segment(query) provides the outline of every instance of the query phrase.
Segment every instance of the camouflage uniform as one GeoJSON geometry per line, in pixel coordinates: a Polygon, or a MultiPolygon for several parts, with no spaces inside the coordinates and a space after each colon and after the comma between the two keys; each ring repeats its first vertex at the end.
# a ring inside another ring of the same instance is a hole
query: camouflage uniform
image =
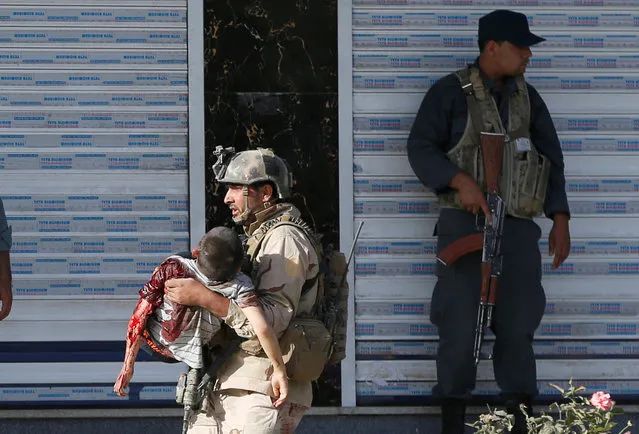
{"type": "MultiPolygon", "coordinates": [[[[272,406],[270,376],[272,369],[269,359],[263,356],[255,356],[240,350],[231,356],[218,372],[218,378],[203,412],[199,413],[189,429],[188,434],[292,434],[312,402],[312,387],[310,382],[289,381],[289,391],[287,402],[279,408],[272,406]]],[[[273,320],[272,325],[277,336],[281,336],[294,316],[310,313],[317,295],[317,285],[301,297],[302,287],[306,280],[313,278],[319,270],[317,253],[310,241],[301,230],[293,226],[285,225],[270,230],[264,238],[253,264],[254,285],[259,292],[266,317],[273,320]]],[[[290,178],[288,169],[283,161],[266,149],[235,154],[224,175],[218,175],[218,181],[245,185],[267,180],[273,181],[278,187],[278,197],[283,198],[289,195],[290,178]],[[232,162],[239,162],[239,168],[232,162]]],[[[286,202],[271,206],[255,214],[255,220],[246,230],[247,235],[251,235],[265,222],[285,214],[298,218],[301,212],[286,202]]],[[[250,324],[237,304],[231,301],[228,313],[223,320],[241,336],[257,340],[250,324]]]]}

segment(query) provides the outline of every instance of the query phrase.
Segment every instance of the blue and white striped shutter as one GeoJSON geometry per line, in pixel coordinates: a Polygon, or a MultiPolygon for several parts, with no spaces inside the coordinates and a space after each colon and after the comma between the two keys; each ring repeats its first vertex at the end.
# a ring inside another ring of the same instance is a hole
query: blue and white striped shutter
{"type": "MultiPolygon", "coordinates": [[[[122,362],[126,325],[138,298],[137,291],[147,281],[157,264],[169,254],[190,249],[194,237],[189,190],[189,65],[187,45],[187,0],[118,0],[89,2],[81,0],[8,0],[0,6],[0,194],[13,232],[12,264],[15,300],[12,314],[0,324],[0,400],[3,406],[45,404],[111,403],[121,405],[173,401],[176,378],[184,367],[145,360],[137,364],[129,398],[119,398],[111,391],[122,362]]],[[[203,199],[195,206],[203,212],[203,199]]],[[[190,133],[201,139],[200,131],[190,133]]],[[[203,179],[203,173],[190,175],[203,179]]],[[[201,18],[201,9],[193,13],[201,18]]]]}

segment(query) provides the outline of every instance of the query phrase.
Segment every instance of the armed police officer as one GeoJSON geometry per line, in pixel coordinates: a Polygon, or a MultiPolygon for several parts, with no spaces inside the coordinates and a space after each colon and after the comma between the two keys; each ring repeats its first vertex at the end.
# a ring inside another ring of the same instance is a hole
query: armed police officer
{"type": "MultiPolygon", "coordinates": [[[[495,378],[508,411],[515,414],[516,424],[513,432],[527,433],[524,414],[519,411],[519,404],[525,404],[530,412],[532,399],[537,393],[536,365],[532,345],[534,333],[542,320],[546,299],[542,284],[541,254],[538,245],[542,231],[532,219],[543,214],[554,221],[549,237],[549,255],[554,255],[552,269],[560,266],[568,256],[570,248],[569,211],[565,188],[564,165],[560,143],[549,112],[539,93],[525,81],[523,74],[532,55],[530,47],[545,40],[529,31],[526,15],[508,10],[496,10],[480,18],[478,32],[479,56],[472,65],[441,78],[428,91],[423,99],[408,139],[408,158],[415,173],[424,185],[434,190],[438,197],[440,214],[435,230],[438,252],[459,238],[477,232],[476,217],[490,214],[485,195],[485,184],[480,147],[480,131],[505,134],[506,141],[500,185],[512,186],[501,193],[506,203],[507,215],[504,222],[502,244],[503,262],[499,293],[491,327],[496,338],[492,360],[495,378]]],[[[466,403],[475,386],[476,372],[473,354],[474,335],[479,301],[481,251],[462,257],[452,266],[437,265],[437,282],[433,291],[430,315],[431,322],[438,327],[437,382],[432,393],[442,401],[442,433],[463,433],[466,403]]]]}
{"type": "MultiPolygon", "coordinates": [[[[231,211],[234,222],[243,226],[252,256],[254,286],[260,293],[262,307],[277,336],[281,336],[293,318],[310,313],[314,306],[318,287],[318,255],[305,231],[294,225],[278,225],[266,230],[275,219],[285,217],[304,227],[300,210],[287,201],[291,196],[292,175],[286,162],[268,149],[260,148],[234,154],[231,147],[218,153],[218,161],[213,167],[217,181],[228,187],[224,201],[231,211]],[[250,244],[258,232],[263,236],[258,246],[250,244]]],[[[312,403],[312,387],[310,381],[290,380],[287,402],[278,408],[274,407],[269,379],[272,369],[269,359],[244,349],[256,343],[255,333],[239,307],[232,301],[208,289],[193,279],[173,279],[166,283],[168,298],[174,302],[204,308],[221,318],[240,336],[249,339],[248,346],[233,352],[217,372],[217,379],[203,411],[198,414],[188,430],[188,434],[227,434],[232,433],[255,434],[289,434],[293,432],[312,403]]]]}

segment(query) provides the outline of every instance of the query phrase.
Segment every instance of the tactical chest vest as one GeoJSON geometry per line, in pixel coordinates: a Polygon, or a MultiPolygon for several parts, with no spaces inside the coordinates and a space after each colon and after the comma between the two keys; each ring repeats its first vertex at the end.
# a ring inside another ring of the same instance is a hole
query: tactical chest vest
{"type": "MultiPolygon", "coordinates": [[[[530,105],[526,83],[522,75],[516,78],[518,90],[511,94],[508,101],[509,109],[508,128],[503,126],[495,100],[484,85],[478,69],[472,68],[457,70],[455,74],[460,81],[466,97],[468,108],[466,128],[459,141],[447,154],[448,158],[464,172],[476,180],[482,191],[487,192],[479,139],[481,131],[506,134],[506,140],[503,156],[502,173],[500,177],[499,191],[506,204],[507,214],[517,217],[530,218],[538,216],[542,213],[548,182],[550,167],[550,161],[537,151],[530,139],[530,105]]],[[[440,207],[461,208],[458,191],[454,191],[439,196],[440,207]]]]}
{"type": "MultiPolygon", "coordinates": [[[[296,314],[279,340],[280,345],[289,378],[298,381],[316,381],[322,373],[326,365],[340,362],[345,357],[346,331],[348,308],[348,289],[337,269],[346,272],[346,263],[344,255],[336,251],[325,254],[320,242],[315,236],[311,227],[300,218],[284,212],[265,221],[252,233],[246,243],[248,257],[254,261],[268,232],[280,226],[291,225],[302,231],[311,243],[317,254],[319,270],[314,277],[306,280],[301,289],[301,298],[317,286],[313,307],[308,314],[296,314]],[[337,284],[338,280],[342,287],[337,284]]],[[[261,354],[261,348],[256,340],[244,341],[240,346],[243,350],[252,354],[261,354]]]]}

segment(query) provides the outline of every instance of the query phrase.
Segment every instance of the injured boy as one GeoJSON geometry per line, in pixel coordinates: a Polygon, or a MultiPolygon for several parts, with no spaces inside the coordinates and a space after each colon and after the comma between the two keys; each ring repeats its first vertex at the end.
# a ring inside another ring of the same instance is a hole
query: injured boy
{"type": "Polygon", "coordinates": [[[216,227],[204,235],[197,248],[193,249],[192,256],[196,259],[187,259],[180,256],[170,256],[157,267],[151,278],[139,292],[140,298],[128,324],[125,355],[123,366],[114,386],[114,392],[120,396],[125,396],[124,390],[128,385],[134,373],[134,364],[141,346],[147,346],[162,360],[169,362],[183,361],[192,369],[203,368],[207,346],[221,328],[222,320],[202,308],[185,306],[172,302],[164,297],[164,284],[168,279],[190,277],[198,279],[206,286],[233,300],[243,311],[254,330],[264,351],[273,365],[271,380],[276,407],[284,403],[288,392],[288,381],[280,347],[274,331],[266,319],[257,294],[249,277],[239,271],[243,260],[243,249],[240,239],[234,231],[225,227],[216,227]]]}

